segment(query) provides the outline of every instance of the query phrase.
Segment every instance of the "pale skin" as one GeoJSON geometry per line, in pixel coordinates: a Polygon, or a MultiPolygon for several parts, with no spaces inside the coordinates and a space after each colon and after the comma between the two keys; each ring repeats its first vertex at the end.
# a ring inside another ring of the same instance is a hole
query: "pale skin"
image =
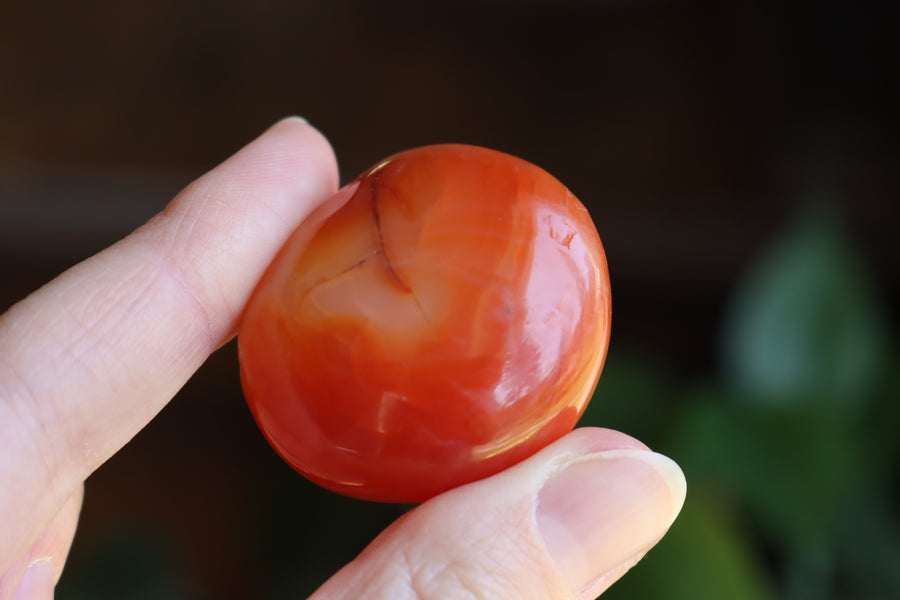
{"type": "MultiPolygon", "coordinates": [[[[154,417],[209,355],[235,335],[242,310],[260,276],[293,229],[305,219],[322,219],[347,199],[345,195],[331,199],[338,187],[337,164],[327,139],[301,119],[282,120],[228,160],[187,187],[157,216],[115,245],[67,271],[0,315],[0,600],[51,599],[74,537],[86,479],[154,417]]],[[[513,468],[488,479],[453,490],[424,503],[388,528],[356,559],[327,581],[312,597],[318,600],[345,598],[402,599],[594,599],[642,557],[663,536],[685,501],[685,481],[676,464],[622,433],[601,429],[579,429],[513,468]]]]}

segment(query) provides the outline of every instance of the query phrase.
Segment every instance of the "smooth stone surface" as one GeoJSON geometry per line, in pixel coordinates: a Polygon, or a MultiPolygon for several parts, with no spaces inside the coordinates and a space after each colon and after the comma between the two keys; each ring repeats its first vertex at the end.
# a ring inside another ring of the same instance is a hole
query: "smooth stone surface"
{"type": "Polygon", "coordinates": [[[317,230],[305,224],[296,231],[260,283],[243,317],[239,338],[243,385],[252,413],[271,444],[297,470],[316,483],[345,495],[384,501],[420,501],[445,490],[494,473],[530,455],[574,428],[597,382],[609,339],[610,295],[605,256],[593,222],[582,204],[557,180],[534,165],[499,152],[471,146],[443,145],[410,150],[391,157],[357,178],[352,197],[317,230]]]}

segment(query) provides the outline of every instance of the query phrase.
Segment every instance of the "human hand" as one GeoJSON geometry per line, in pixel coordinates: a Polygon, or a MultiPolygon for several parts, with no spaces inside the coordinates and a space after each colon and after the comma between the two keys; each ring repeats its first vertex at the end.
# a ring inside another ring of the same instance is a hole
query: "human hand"
{"type": "MultiPolygon", "coordinates": [[[[212,352],[234,336],[241,311],[260,276],[297,224],[306,219],[323,219],[348,199],[337,191],[337,167],[328,141],[301,119],[281,121],[233,157],[186,188],[161,213],[119,243],[67,271],[0,317],[0,600],[50,599],[72,542],[87,477],[147,424],[212,352]]],[[[684,502],[685,483],[679,467],[631,438],[607,429],[579,429],[514,467],[491,478],[452,490],[415,508],[387,529],[356,559],[323,585],[313,598],[594,598],[627,570],[666,532],[684,502]]]]}

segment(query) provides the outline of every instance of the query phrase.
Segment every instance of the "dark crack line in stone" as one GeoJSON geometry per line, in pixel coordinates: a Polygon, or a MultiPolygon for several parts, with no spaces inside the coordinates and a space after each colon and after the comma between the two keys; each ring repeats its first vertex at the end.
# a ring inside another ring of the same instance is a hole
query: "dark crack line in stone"
{"type": "Polygon", "coordinates": [[[377,248],[376,253],[380,254],[387,269],[392,277],[403,290],[410,294],[424,317],[428,321],[428,316],[412,289],[407,283],[402,280],[392,264],[387,253],[384,241],[380,213],[378,207],[376,189],[380,174],[376,173],[373,178],[370,189],[371,195],[371,203],[376,232],[377,248]]]}
{"type": "Polygon", "coordinates": [[[383,237],[380,214],[377,204],[376,186],[379,178],[377,173],[373,179],[371,186],[371,205],[375,224],[377,245],[378,247],[376,252],[380,253],[383,258],[385,265],[393,279],[407,292],[411,292],[410,288],[399,276],[393,267],[387,253],[383,237]]]}
{"type": "Polygon", "coordinates": [[[301,303],[305,301],[307,296],[315,289],[321,285],[337,279],[351,271],[361,268],[378,254],[377,250],[371,253],[370,255],[347,267],[335,274],[321,279],[308,287],[298,300],[301,303]]]}

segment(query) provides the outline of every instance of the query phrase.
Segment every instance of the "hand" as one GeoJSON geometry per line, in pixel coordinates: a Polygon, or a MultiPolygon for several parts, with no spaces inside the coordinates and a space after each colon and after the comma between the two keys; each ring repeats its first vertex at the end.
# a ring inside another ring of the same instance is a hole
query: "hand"
{"type": "MultiPolygon", "coordinates": [[[[286,119],[183,191],[155,218],[118,243],[66,272],[0,316],[0,545],[0,600],[51,598],[74,536],[85,479],[150,421],[213,351],[233,336],[242,309],[261,274],[299,221],[327,217],[345,198],[325,202],[338,188],[337,166],[326,138],[300,119],[286,119]]],[[[506,472],[433,498],[398,520],[315,594],[314,598],[594,598],[637,561],[663,535],[681,508],[685,494],[685,481],[677,465],[632,439],[609,430],[580,429],[506,472]]]]}

